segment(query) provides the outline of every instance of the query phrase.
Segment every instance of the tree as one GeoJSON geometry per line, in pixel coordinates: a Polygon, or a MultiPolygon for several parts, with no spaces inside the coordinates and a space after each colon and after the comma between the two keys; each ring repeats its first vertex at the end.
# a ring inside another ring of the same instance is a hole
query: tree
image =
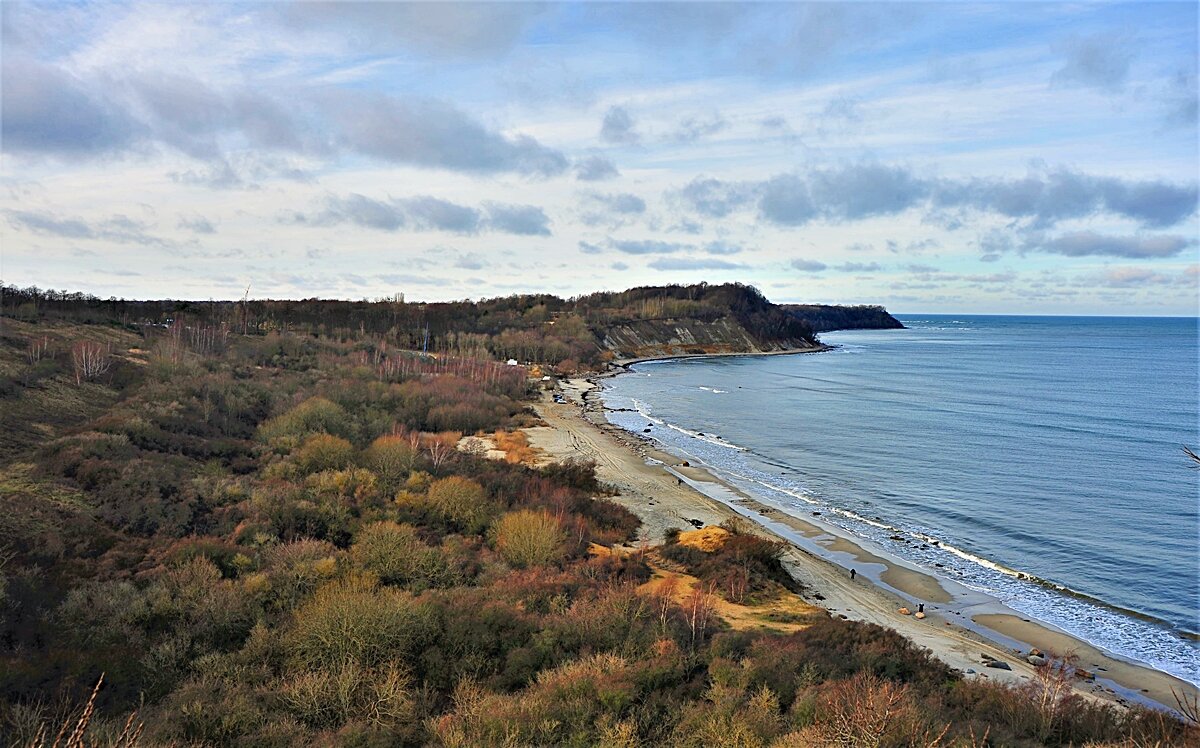
{"type": "Polygon", "coordinates": [[[77,384],[82,384],[82,382],[95,380],[107,372],[111,364],[110,346],[92,341],[78,341],[71,348],[71,358],[77,384]]]}

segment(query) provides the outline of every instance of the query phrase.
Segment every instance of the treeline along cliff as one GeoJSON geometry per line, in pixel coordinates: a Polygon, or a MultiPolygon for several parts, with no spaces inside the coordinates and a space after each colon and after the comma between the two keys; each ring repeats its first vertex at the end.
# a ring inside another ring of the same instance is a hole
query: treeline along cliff
{"type": "Polygon", "coordinates": [[[280,300],[206,301],[102,299],[81,293],[5,286],[0,304],[5,315],[30,321],[46,317],[89,323],[113,323],[134,328],[168,326],[179,320],[245,334],[292,333],[333,336],[345,340],[375,338],[400,348],[472,358],[510,358],[559,366],[564,369],[593,368],[611,359],[686,353],[749,352],[809,347],[816,344],[815,332],[832,329],[899,325],[878,307],[780,306],[769,301],[754,287],[739,284],[701,285],[641,287],[621,292],[601,292],[565,299],[543,294],[519,295],[473,301],[426,303],[406,302],[402,295],[379,300],[280,300]]]}

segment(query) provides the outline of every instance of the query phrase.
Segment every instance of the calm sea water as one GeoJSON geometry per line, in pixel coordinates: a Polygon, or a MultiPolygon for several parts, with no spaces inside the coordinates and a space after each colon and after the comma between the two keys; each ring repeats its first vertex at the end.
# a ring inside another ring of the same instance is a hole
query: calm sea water
{"type": "Polygon", "coordinates": [[[1200,447],[1197,319],[1096,318],[923,315],[900,317],[910,330],[826,333],[822,339],[841,348],[818,355],[697,359],[645,363],[606,383],[605,405],[632,410],[613,413],[610,420],[639,433],[652,425],[651,435],[799,516],[817,510],[844,529],[877,540],[890,551],[1000,599],[1009,606],[1120,653],[1200,683],[1200,651],[1193,636],[1200,631],[1200,472],[1190,466],[1181,446],[1200,447]],[[915,543],[888,540],[897,531],[915,543]]]}

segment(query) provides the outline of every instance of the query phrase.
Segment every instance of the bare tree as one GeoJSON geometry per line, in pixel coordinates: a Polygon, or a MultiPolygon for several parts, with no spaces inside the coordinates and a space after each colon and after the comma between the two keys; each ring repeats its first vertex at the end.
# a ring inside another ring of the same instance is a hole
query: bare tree
{"type": "Polygon", "coordinates": [[[33,339],[28,342],[26,357],[28,361],[31,365],[37,363],[49,354],[50,346],[50,340],[46,337],[33,339]]]}
{"type": "Polygon", "coordinates": [[[108,345],[92,341],[79,341],[73,345],[71,352],[72,363],[77,383],[94,380],[107,372],[111,364],[110,350],[108,345]]]}

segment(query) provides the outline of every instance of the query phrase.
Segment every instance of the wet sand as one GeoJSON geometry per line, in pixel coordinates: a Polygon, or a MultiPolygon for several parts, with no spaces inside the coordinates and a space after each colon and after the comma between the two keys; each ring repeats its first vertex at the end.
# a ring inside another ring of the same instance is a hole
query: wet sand
{"type": "Polygon", "coordinates": [[[737,515],[755,522],[760,533],[790,542],[784,565],[807,590],[806,597],[832,615],[889,626],[968,676],[1015,684],[1034,678],[1034,668],[1023,659],[1031,646],[1053,653],[1075,651],[1085,662],[1080,664],[1100,676],[1096,681],[1078,681],[1077,690],[1087,696],[1121,702],[1138,701],[1175,708],[1172,690],[1198,694],[1197,689],[1165,673],[1119,659],[1075,638],[1024,619],[996,601],[872,550],[866,542],[836,534],[818,522],[792,516],[754,499],[698,466],[689,465],[646,440],[608,423],[593,393],[596,383],[578,378],[560,383],[567,403],[557,405],[547,396],[534,407],[547,425],[526,430],[531,444],[545,453],[547,461],[572,458],[595,460],[599,480],[617,492],[610,498],[636,513],[642,521],[639,542],[657,544],[668,528],[690,529],[697,524],[717,524],[737,515]],[[922,603],[928,616],[922,620],[897,612],[902,606],[914,610],[922,603]],[[1009,663],[1011,670],[988,668],[984,655],[1009,663]],[[855,580],[848,577],[851,567],[858,571],[855,580]]]}

